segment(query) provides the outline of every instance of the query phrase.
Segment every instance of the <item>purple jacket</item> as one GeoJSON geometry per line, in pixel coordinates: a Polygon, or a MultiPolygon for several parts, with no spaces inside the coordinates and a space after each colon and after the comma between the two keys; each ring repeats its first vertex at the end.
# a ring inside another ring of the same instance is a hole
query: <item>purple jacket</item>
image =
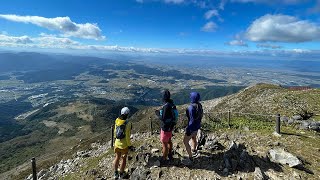
{"type": "Polygon", "coordinates": [[[190,95],[191,103],[187,109],[186,111],[186,115],[188,118],[188,125],[186,129],[187,132],[190,133],[194,131],[197,131],[201,126],[201,122],[203,114],[203,111],[201,103],[199,102],[200,100],[200,94],[196,92],[192,92],[190,95]]]}

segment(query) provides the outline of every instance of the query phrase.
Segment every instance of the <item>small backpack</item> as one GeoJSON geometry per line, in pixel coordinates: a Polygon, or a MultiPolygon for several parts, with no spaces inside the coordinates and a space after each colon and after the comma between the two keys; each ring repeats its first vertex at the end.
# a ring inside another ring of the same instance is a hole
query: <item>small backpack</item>
{"type": "MultiPolygon", "coordinates": [[[[163,119],[164,127],[164,129],[168,131],[172,131],[178,120],[178,109],[177,111],[176,106],[173,105],[171,108],[171,118],[165,119],[163,119]]],[[[160,111],[160,116],[162,116],[162,114],[163,110],[160,111]]]]}
{"type": "Polygon", "coordinates": [[[125,130],[126,132],[126,126],[127,122],[125,122],[125,123],[119,126],[116,125],[116,139],[122,139],[126,137],[125,130]]]}
{"type": "Polygon", "coordinates": [[[178,111],[174,105],[172,108],[173,118],[173,122],[176,124],[177,123],[179,114],[178,111]]]}

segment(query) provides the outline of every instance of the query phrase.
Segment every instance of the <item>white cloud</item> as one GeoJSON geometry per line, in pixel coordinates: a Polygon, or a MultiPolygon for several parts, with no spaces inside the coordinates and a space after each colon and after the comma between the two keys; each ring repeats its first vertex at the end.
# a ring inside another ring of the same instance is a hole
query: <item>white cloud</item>
{"type": "Polygon", "coordinates": [[[180,4],[184,2],[184,0],[164,0],[165,3],[171,3],[176,4],[180,4]]]}
{"type": "Polygon", "coordinates": [[[78,24],[74,22],[68,17],[64,17],[48,18],[37,16],[26,16],[12,15],[8,15],[0,14],[0,18],[15,22],[30,23],[36,25],[40,27],[46,28],[50,30],[53,30],[61,32],[65,36],[69,37],[69,36],[87,39],[103,40],[106,36],[102,36],[102,32],[100,28],[96,24],[88,23],[82,24],[78,24]]]}
{"type": "Polygon", "coordinates": [[[277,42],[299,42],[316,41],[320,40],[320,27],[314,23],[308,21],[302,20],[297,19],[296,17],[284,15],[272,15],[268,14],[255,20],[249,27],[246,32],[246,38],[252,41],[258,41],[262,42],[266,41],[277,42]]]}
{"type": "Polygon", "coordinates": [[[234,51],[221,51],[206,49],[174,49],[152,48],[126,47],[119,46],[91,45],[83,44],[68,38],[56,37],[55,35],[51,35],[42,33],[38,37],[18,36],[0,35],[0,46],[4,47],[19,48],[31,48],[40,50],[41,49],[55,49],[56,52],[59,49],[65,50],[68,49],[72,49],[82,51],[98,53],[111,52],[138,53],[144,53],[163,54],[167,55],[171,54],[178,55],[192,55],[214,57],[239,58],[252,58],[256,60],[260,58],[265,59],[266,57],[270,58],[283,59],[295,58],[296,59],[308,59],[319,60],[320,56],[320,50],[294,49],[279,50],[277,49],[267,49],[252,51],[248,50],[234,51]]]}
{"type": "Polygon", "coordinates": [[[292,49],[293,52],[298,53],[308,53],[312,51],[305,49],[304,49],[292,49]]]}
{"type": "Polygon", "coordinates": [[[42,47],[59,48],[70,48],[72,46],[81,46],[82,44],[76,41],[74,41],[68,38],[54,37],[56,36],[47,35],[49,36],[45,36],[34,38],[33,39],[34,42],[42,47]]]}
{"type": "Polygon", "coordinates": [[[26,44],[34,42],[29,38],[31,37],[25,36],[9,36],[4,34],[0,34],[0,43],[18,44],[26,44]]]}
{"type": "Polygon", "coordinates": [[[227,0],[221,0],[219,4],[219,8],[220,10],[224,10],[225,5],[227,2],[227,0]]]}
{"type": "Polygon", "coordinates": [[[232,40],[232,41],[225,43],[228,45],[235,46],[239,46],[248,47],[248,44],[246,43],[242,40],[232,40]]]}
{"type": "Polygon", "coordinates": [[[217,28],[217,26],[214,22],[210,21],[211,22],[207,22],[201,29],[202,31],[207,32],[214,32],[217,28]]]}
{"type": "Polygon", "coordinates": [[[213,16],[219,17],[219,14],[217,10],[213,9],[208,11],[207,11],[204,16],[205,18],[205,19],[209,20],[210,18],[215,17],[213,16]]]}
{"type": "Polygon", "coordinates": [[[142,3],[153,2],[161,2],[171,4],[169,3],[174,4],[181,4],[187,2],[187,0],[134,0],[138,3],[142,3]]]}
{"type": "Polygon", "coordinates": [[[52,34],[40,33],[39,36],[44,37],[58,37],[56,35],[52,34]]]}
{"type": "Polygon", "coordinates": [[[0,46],[17,47],[29,47],[50,48],[60,48],[58,49],[65,48],[76,48],[76,46],[82,46],[82,44],[76,41],[74,41],[68,38],[58,37],[54,35],[49,35],[42,33],[41,33],[39,37],[19,36],[0,35],[0,46]]]}
{"type": "Polygon", "coordinates": [[[261,43],[256,45],[258,48],[264,48],[279,49],[283,47],[279,45],[269,44],[264,43],[261,43]]]}
{"type": "Polygon", "coordinates": [[[306,0],[231,0],[231,2],[249,3],[258,3],[273,4],[287,4],[291,5],[292,4],[296,4],[306,2],[306,0]]]}
{"type": "MultiPolygon", "coordinates": [[[[214,2],[219,0],[134,0],[138,3],[158,2],[162,3],[178,5],[192,5],[199,8],[204,9],[209,9],[217,7],[217,2],[214,2]]],[[[226,1],[228,0],[223,0],[226,1]]]]}

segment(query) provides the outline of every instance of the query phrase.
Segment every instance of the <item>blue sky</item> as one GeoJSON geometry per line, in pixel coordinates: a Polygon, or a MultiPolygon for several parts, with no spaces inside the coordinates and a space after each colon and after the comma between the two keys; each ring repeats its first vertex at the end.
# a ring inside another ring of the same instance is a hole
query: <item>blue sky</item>
{"type": "Polygon", "coordinates": [[[62,49],[72,49],[104,51],[164,52],[195,53],[210,52],[208,53],[249,52],[286,53],[290,52],[297,53],[312,53],[318,55],[320,48],[320,0],[210,0],[95,0],[88,1],[70,0],[53,0],[49,1],[33,0],[6,0],[0,2],[0,48],[39,48],[62,49]]]}

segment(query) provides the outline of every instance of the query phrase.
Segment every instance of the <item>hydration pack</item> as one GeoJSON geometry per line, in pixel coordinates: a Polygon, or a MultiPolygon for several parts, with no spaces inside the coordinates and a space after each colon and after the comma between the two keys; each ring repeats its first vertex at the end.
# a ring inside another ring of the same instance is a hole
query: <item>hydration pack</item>
{"type": "Polygon", "coordinates": [[[119,126],[116,125],[116,139],[122,139],[126,137],[125,130],[126,132],[126,126],[127,122],[125,122],[125,123],[119,126]]]}
{"type": "MultiPolygon", "coordinates": [[[[172,131],[177,122],[178,118],[178,111],[174,105],[169,109],[171,110],[170,114],[170,118],[163,119],[163,130],[168,131],[172,131]]],[[[160,116],[163,116],[163,110],[160,110],[160,116]]]]}

